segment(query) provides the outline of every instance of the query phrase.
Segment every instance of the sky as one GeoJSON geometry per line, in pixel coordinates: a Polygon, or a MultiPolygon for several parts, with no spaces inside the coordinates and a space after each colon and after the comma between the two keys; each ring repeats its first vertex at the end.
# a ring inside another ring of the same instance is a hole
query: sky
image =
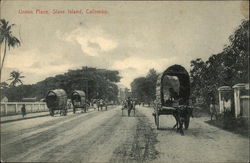
{"type": "MultiPolygon", "coordinates": [[[[46,78],[52,76],[65,73],[70,69],[77,69],[85,66],[118,70],[122,78],[119,84],[129,87],[134,78],[146,75],[149,69],[153,68],[160,73],[173,64],[180,64],[190,71],[190,61],[196,58],[201,58],[206,61],[212,54],[216,54],[222,51],[225,45],[229,43],[228,38],[237,28],[241,24],[242,20],[249,17],[248,12],[249,8],[246,8],[248,1],[181,1],[149,1],[145,2],[139,1],[135,2],[129,1],[92,2],[74,1],[21,1],[1,1],[1,17],[12,23],[16,24],[12,28],[14,35],[21,40],[21,47],[8,50],[2,76],[2,81],[7,81],[11,71],[16,70],[20,71],[25,77],[23,80],[25,84],[33,84],[46,78]],[[67,10],[81,10],[81,14],[69,14],[67,10]],[[94,10],[101,10],[105,13],[85,13],[94,10]],[[52,14],[56,10],[64,11],[64,13],[58,14],[52,14]],[[37,10],[48,11],[48,14],[42,14],[37,10]],[[29,11],[29,13],[24,13],[24,11],[29,11]]],[[[1,59],[3,54],[3,47],[1,53],[1,59]]]]}

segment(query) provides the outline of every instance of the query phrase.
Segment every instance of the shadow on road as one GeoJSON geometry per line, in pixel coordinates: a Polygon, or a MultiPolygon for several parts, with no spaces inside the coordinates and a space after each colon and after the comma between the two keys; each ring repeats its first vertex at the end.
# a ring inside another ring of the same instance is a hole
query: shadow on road
{"type": "Polygon", "coordinates": [[[10,122],[19,121],[30,119],[37,118],[41,117],[50,116],[49,114],[45,114],[43,115],[39,115],[30,117],[26,117],[15,119],[3,121],[2,120],[1,124],[10,122]]]}
{"type": "Polygon", "coordinates": [[[176,131],[176,129],[174,129],[171,127],[162,127],[158,128],[158,130],[165,131],[176,131]]]}

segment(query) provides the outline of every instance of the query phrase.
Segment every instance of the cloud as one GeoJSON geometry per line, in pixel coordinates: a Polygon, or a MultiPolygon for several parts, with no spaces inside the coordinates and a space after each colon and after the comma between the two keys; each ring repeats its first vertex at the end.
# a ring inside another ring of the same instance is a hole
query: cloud
{"type": "Polygon", "coordinates": [[[74,67],[75,65],[71,63],[66,59],[65,58],[63,54],[45,53],[40,52],[36,50],[31,50],[27,51],[20,51],[11,55],[7,55],[6,60],[3,71],[3,81],[7,80],[9,75],[9,72],[14,70],[18,70],[22,72],[25,77],[24,81],[25,81],[26,84],[33,83],[43,79],[46,77],[57,74],[66,72],[69,69],[74,67]]]}
{"type": "MultiPolygon", "coordinates": [[[[85,16],[87,17],[68,15],[55,16],[49,15],[49,22],[47,16],[40,17],[29,15],[29,18],[10,11],[19,10],[20,5],[16,5],[12,2],[8,1],[4,9],[4,14],[8,20],[18,25],[17,31],[13,31],[17,37],[20,32],[22,39],[22,46],[7,53],[4,73],[7,77],[12,70],[18,70],[24,73],[26,83],[34,83],[45,78],[59,73],[63,73],[70,69],[75,69],[84,66],[112,69],[118,69],[122,78],[121,82],[128,87],[133,79],[140,76],[145,76],[150,68],[155,68],[159,73],[173,64],[179,64],[190,70],[190,61],[198,57],[205,60],[212,54],[216,54],[222,51],[224,45],[228,43],[228,37],[240,23],[244,13],[249,17],[244,11],[249,11],[243,6],[239,7],[242,2],[231,2],[215,3],[207,2],[201,3],[197,2],[187,3],[157,3],[151,4],[143,3],[109,4],[110,3],[101,4],[100,6],[108,9],[112,14],[104,16],[85,16]],[[46,28],[41,26],[41,22],[46,22],[46,28]]],[[[89,2],[69,3],[67,6],[83,6],[90,5],[89,2]]],[[[33,8],[40,7],[38,3],[29,3],[28,5],[33,8]]],[[[54,5],[41,2],[45,6],[51,7],[54,5]]],[[[95,2],[91,5],[96,6],[95,2]]],[[[64,8],[65,4],[60,7],[64,8]]]]}
{"type": "Polygon", "coordinates": [[[118,44],[118,43],[111,38],[111,36],[106,33],[99,27],[90,28],[84,27],[78,27],[78,28],[70,32],[65,34],[61,34],[60,32],[57,32],[57,36],[58,36],[65,41],[70,42],[77,42],[81,47],[82,52],[90,56],[97,56],[101,54],[103,52],[108,52],[116,48],[118,44]]]}
{"type": "Polygon", "coordinates": [[[128,57],[128,58],[114,62],[112,69],[116,69],[120,72],[122,77],[121,82],[122,83],[126,86],[129,87],[131,82],[133,81],[133,79],[141,76],[145,76],[149,70],[149,69],[154,68],[156,71],[161,72],[173,63],[178,63],[177,58],[175,57],[170,58],[152,59],[146,59],[139,57],[128,57]]]}

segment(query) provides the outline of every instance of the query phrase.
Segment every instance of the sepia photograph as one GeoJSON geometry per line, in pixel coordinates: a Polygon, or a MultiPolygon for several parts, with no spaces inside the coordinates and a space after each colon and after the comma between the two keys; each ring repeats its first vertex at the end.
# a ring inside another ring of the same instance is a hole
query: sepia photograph
{"type": "Polygon", "coordinates": [[[180,1],[176,0],[156,1],[114,1],[48,0],[0,0],[0,136],[1,140],[0,157],[1,162],[16,162],[113,163],[231,163],[249,163],[249,96],[249,0],[234,0],[226,1],[220,0],[202,1],[196,0],[180,1]]]}

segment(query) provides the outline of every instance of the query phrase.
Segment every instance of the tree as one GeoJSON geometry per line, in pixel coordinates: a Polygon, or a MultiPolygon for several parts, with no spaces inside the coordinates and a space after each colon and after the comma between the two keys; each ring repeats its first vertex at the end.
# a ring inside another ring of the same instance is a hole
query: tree
{"type": "Polygon", "coordinates": [[[135,79],[134,79],[132,83],[131,84],[131,89],[132,95],[135,99],[136,97],[138,101],[142,101],[145,102],[146,100],[146,94],[144,90],[145,86],[146,78],[144,77],[140,77],[135,79]]]}
{"type": "Polygon", "coordinates": [[[22,80],[21,79],[25,77],[23,76],[22,76],[20,72],[16,71],[12,71],[10,74],[10,79],[7,80],[11,80],[10,86],[12,87],[16,87],[16,86],[18,83],[23,84],[22,80]]]}
{"type": "Polygon", "coordinates": [[[190,73],[191,79],[191,97],[196,98],[202,99],[205,105],[209,105],[209,95],[214,95],[218,100],[218,93],[217,89],[221,86],[227,85],[228,86],[232,86],[238,83],[245,83],[249,82],[249,46],[248,48],[249,42],[249,20],[244,20],[241,24],[229,38],[230,44],[225,46],[221,53],[215,54],[209,57],[206,63],[199,58],[191,61],[191,69],[190,73]]]}
{"type": "Polygon", "coordinates": [[[4,19],[0,19],[0,51],[3,43],[4,45],[4,53],[3,58],[0,65],[0,77],[1,75],[1,74],[3,67],[6,55],[6,51],[7,47],[8,46],[10,50],[10,46],[11,47],[19,46],[20,45],[20,41],[14,36],[12,34],[11,28],[15,25],[13,24],[9,25],[9,22],[4,19]]]}
{"type": "Polygon", "coordinates": [[[5,82],[1,82],[0,85],[0,99],[2,99],[5,95],[5,93],[8,88],[8,83],[5,82]]]}
{"type": "MultiPolygon", "coordinates": [[[[73,90],[80,90],[84,91],[87,95],[88,99],[96,98],[100,98],[116,101],[118,93],[118,87],[116,86],[116,82],[119,82],[120,78],[118,71],[111,70],[99,69],[88,67],[82,67],[84,68],[74,70],[70,70],[66,73],[57,75],[53,77],[49,77],[44,80],[32,85],[19,85],[15,87],[8,88],[5,93],[10,101],[20,101],[24,97],[37,97],[38,100],[44,98],[49,90],[58,89],[64,89],[67,93],[69,99],[73,90]],[[15,93],[19,91],[19,94],[15,93]]],[[[11,77],[11,81],[15,78],[11,77]]]]}
{"type": "Polygon", "coordinates": [[[158,75],[155,69],[150,69],[146,77],[147,83],[148,97],[150,101],[151,101],[155,100],[156,88],[156,84],[158,76],[158,75]]]}
{"type": "Polygon", "coordinates": [[[131,84],[131,88],[133,97],[137,98],[140,101],[147,102],[151,103],[154,99],[155,101],[156,84],[158,76],[157,72],[153,69],[150,69],[146,76],[147,77],[141,77],[134,79],[132,83],[131,84]]]}
{"type": "Polygon", "coordinates": [[[1,82],[0,84],[0,88],[1,90],[9,88],[8,87],[8,83],[5,82],[1,82]]]}

